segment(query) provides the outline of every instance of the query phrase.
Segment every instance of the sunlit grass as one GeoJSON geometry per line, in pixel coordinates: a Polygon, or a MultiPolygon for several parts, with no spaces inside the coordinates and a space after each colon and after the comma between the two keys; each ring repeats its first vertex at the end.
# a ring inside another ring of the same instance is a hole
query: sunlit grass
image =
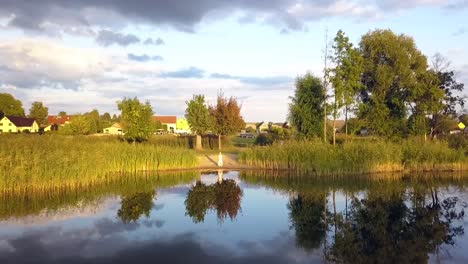
{"type": "Polygon", "coordinates": [[[394,142],[379,140],[350,142],[334,147],[320,141],[288,141],[266,147],[256,147],[240,153],[240,162],[250,167],[270,169],[288,169],[308,172],[318,175],[324,175],[379,172],[402,171],[406,170],[413,171],[461,170],[468,169],[468,160],[463,151],[449,148],[446,142],[426,142],[414,139],[394,142]]]}
{"type": "Polygon", "coordinates": [[[0,189],[27,190],[32,189],[36,190],[68,187],[77,188],[93,185],[132,175],[168,169],[191,168],[196,167],[198,163],[195,152],[186,148],[165,146],[147,143],[143,144],[130,144],[119,141],[115,138],[91,137],[77,137],[53,135],[49,136],[25,135],[1,135],[0,140],[0,189]]]}

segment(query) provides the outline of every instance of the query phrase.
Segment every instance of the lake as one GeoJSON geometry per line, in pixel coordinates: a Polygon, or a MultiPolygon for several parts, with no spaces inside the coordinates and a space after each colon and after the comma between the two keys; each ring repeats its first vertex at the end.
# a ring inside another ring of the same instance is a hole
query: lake
{"type": "Polygon", "coordinates": [[[306,177],[288,173],[259,171],[255,172],[225,172],[221,176],[219,172],[204,173],[192,172],[164,174],[148,177],[136,177],[90,189],[31,192],[20,194],[3,194],[0,199],[0,263],[263,263],[314,263],[333,262],[356,263],[468,263],[468,237],[464,231],[468,226],[464,211],[468,204],[468,180],[458,175],[442,174],[419,176],[382,175],[335,177],[306,177]]]}

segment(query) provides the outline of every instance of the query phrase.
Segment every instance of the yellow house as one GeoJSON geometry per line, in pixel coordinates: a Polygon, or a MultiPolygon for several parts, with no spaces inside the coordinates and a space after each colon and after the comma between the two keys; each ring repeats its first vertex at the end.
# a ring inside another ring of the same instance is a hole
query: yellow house
{"type": "Polygon", "coordinates": [[[39,132],[39,126],[37,122],[32,118],[28,118],[12,116],[4,116],[0,121],[0,133],[9,133],[28,132],[35,133],[39,132]]]}
{"type": "Polygon", "coordinates": [[[177,118],[176,131],[179,133],[190,133],[190,128],[189,124],[185,118],[179,118],[178,120],[177,118]]]}
{"type": "Polygon", "coordinates": [[[123,129],[120,123],[114,123],[111,127],[105,128],[104,128],[103,132],[104,134],[115,135],[123,135],[123,129]]]}

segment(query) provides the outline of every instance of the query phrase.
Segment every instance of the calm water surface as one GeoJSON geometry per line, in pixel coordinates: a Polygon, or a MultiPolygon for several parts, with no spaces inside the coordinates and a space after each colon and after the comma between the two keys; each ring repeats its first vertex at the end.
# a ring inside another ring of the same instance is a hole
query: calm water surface
{"type": "Polygon", "coordinates": [[[269,172],[224,172],[221,181],[217,172],[203,174],[193,172],[186,175],[162,175],[158,178],[136,179],[88,190],[4,196],[0,198],[0,263],[257,263],[312,263],[333,262],[356,263],[468,263],[468,238],[464,231],[468,226],[464,211],[468,203],[468,180],[448,176],[420,179],[408,178],[393,180],[386,178],[352,177],[329,179],[295,177],[282,175],[273,175],[269,172]]]}

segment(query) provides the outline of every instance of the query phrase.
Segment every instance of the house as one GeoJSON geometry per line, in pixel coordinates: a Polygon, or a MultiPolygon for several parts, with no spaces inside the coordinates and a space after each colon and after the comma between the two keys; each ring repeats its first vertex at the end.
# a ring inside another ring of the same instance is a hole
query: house
{"type": "Polygon", "coordinates": [[[13,116],[4,116],[0,121],[0,133],[9,133],[28,132],[35,133],[39,132],[39,126],[37,122],[32,118],[19,117],[13,116]]]}
{"type": "Polygon", "coordinates": [[[178,133],[190,133],[190,127],[188,121],[184,118],[179,118],[178,120],[177,118],[176,131],[178,133]]]}
{"type": "Polygon", "coordinates": [[[103,131],[104,134],[115,135],[124,135],[122,125],[119,123],[114,123],[113,125],[107,128],[104,128],[103,131]]]}
{"type": "Polygon", "coordinates": [[[167,131],[174,134],[177,128],[177,117],[175,116],[153,116],[153,120],[156,121],[160,122],[162,125],[167,127],[167,131]]]}
{"type": "Polygon", "coordinates": [[[71,121],[72,117],[71,115],[61,115],[63,116],[58,115],[56,116],[48,116],[47,118],[48,124],[49,125],[44,128],[44,131],[57,131],[59,126],[63,126],[71,121]]]}

